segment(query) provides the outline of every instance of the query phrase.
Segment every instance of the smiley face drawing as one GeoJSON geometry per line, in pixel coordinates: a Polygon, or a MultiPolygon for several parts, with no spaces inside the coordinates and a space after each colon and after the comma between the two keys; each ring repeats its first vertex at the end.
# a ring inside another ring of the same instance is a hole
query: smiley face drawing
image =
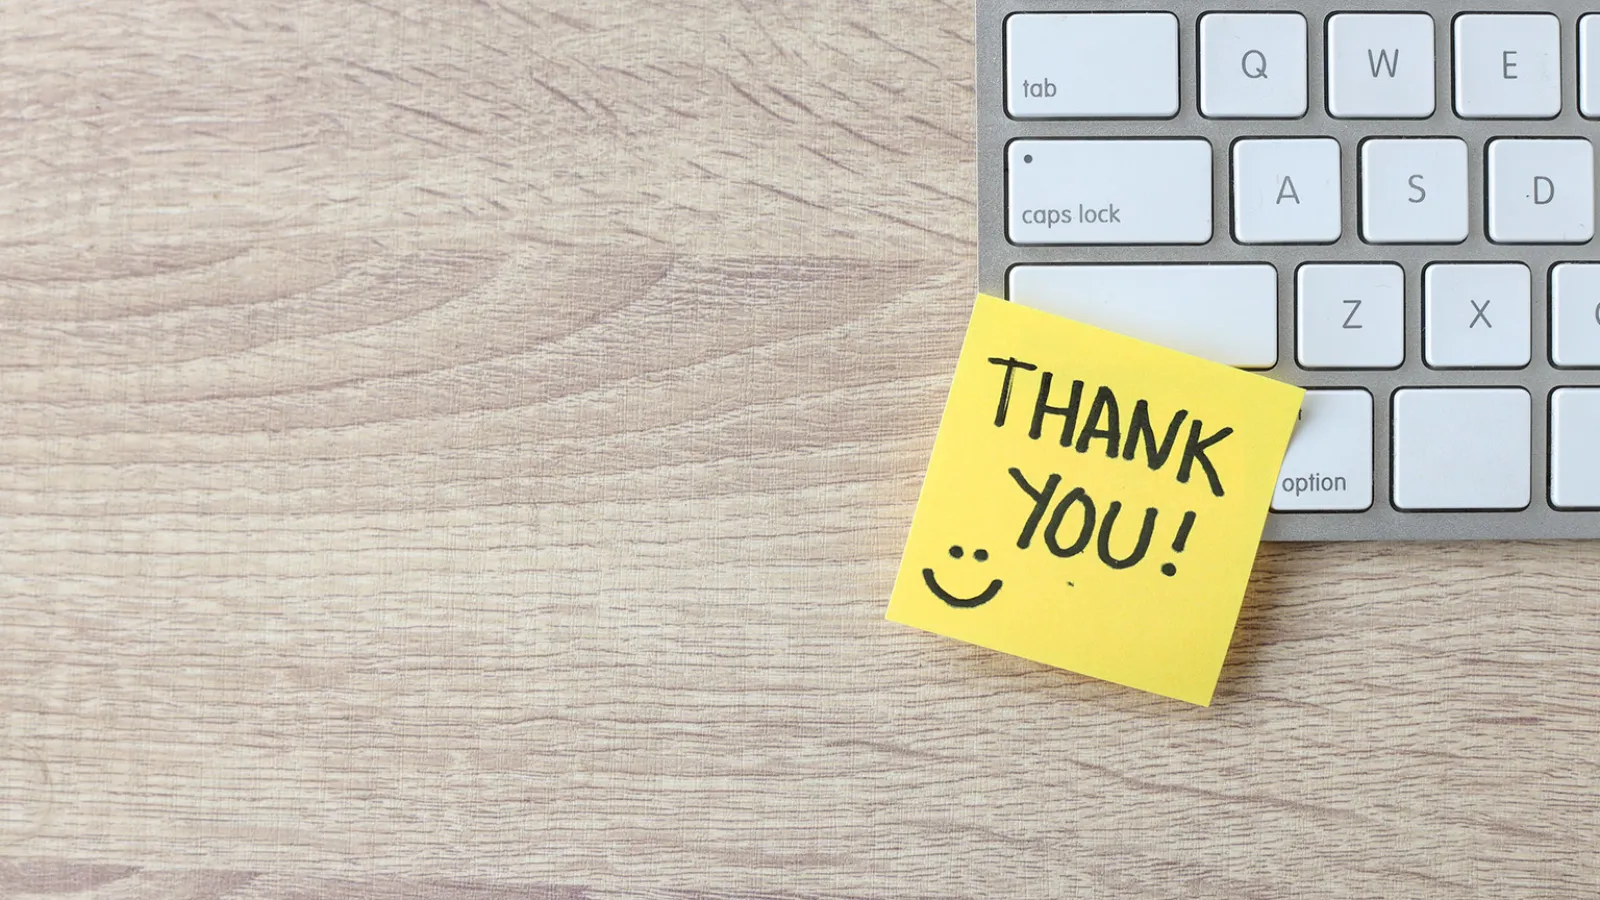
{"type": "MultiPolygon", "coordinates": [[[[934,595],[952,607],[964,609],[976,608],[994,599],[1004,585],[1001,579],[993,579],[981,593],[969,598],[957,597],[946,590],[938,583],[933,568],[924,568],[922,572],[925,583],[934,595]]],[[[981,564],[988,559],[988,552],[982,548],[974,550],[972,558],[981,564]]],[[[960,560],[964,555],[962,546],[956,545],[949,549],[950,557],[960,560]]]]}

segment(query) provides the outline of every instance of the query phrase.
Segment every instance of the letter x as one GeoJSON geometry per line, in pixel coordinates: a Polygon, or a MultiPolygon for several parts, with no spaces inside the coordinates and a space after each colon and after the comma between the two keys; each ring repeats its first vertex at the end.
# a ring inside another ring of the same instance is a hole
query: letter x
{"type": "Polygon", "coordinates": [[[1482,320],[1487,327],[1492,329],[1492,322],[1486,318],[1486,310],[1492,301],[1486,300],[1481,307],[1474,301],[1469,301],[1474,309],[1476,314],[1469,325],[1469,329],[1475,327],[1478,321],[1482,320]]]}

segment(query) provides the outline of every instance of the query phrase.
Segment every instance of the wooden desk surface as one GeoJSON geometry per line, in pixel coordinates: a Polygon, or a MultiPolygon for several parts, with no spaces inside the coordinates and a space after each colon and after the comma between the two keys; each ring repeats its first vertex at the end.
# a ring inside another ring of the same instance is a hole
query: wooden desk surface
{"type": "Polygon", "coordinates": [[[0,896],[156,898],[509,897],[1594,898],[1600,885],[1600,548],[1593,544],[1265,547],[1214,709],[1191,708],[912,631],[881,619],[975,281],[970,3],[476,2],[54,2],[0,10],[0,574],[0,896]]]}

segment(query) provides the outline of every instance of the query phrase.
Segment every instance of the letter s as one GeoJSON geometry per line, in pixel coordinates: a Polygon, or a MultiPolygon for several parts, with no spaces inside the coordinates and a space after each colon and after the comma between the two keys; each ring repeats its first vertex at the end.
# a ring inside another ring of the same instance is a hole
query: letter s
{"type": "Polygon", "coordinates": [[[1419,182],[1424,181],[1424,176],[1420,174],[1413,174],[1408,181],[1412,190],[1416,192],[1416,196],[1408,199],[1409,203],[1416,204],[1422,203],[1427,198],[1427,193],[1425,189],[1419,182]]]}

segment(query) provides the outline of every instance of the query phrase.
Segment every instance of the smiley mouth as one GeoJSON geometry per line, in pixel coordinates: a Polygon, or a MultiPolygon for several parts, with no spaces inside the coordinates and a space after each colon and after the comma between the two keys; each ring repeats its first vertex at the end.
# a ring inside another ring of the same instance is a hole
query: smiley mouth
{"type": "Polygon", "coordinates": [[[934,571],[930,568],[926,568],[921,570],[926,584],[932,593],[952,607],[967,609],[978,607],[990,601],[998,594],[1003,584],[1002,580],[998,579],[993,580],[986,589],[976,596],[969,598],[962,598],[954,596],[944,589],[937,583],[934,571]]]}

